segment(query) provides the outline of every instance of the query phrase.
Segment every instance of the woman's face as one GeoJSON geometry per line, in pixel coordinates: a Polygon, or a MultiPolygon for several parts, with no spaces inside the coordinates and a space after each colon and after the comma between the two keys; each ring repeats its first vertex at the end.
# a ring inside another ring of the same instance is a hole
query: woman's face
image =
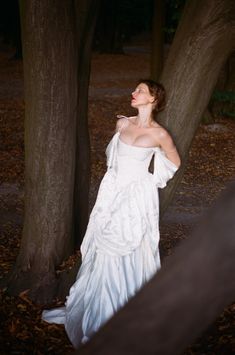
{"type": "Polygon", "coordinates": [[[132,93],[132,97],[131,104],[132,107],[137,108],[140,106],[151,105],[155,100],[155,98],[150,94],[149,89],[147,85],[143,83],[140,83],[132,93]]]}

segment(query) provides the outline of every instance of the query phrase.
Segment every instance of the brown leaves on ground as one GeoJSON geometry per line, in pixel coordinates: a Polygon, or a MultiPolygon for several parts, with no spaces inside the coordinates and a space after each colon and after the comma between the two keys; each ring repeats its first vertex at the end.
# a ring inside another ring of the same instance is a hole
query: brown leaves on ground
{"type": "MultiPolygon", "coordinates": [[[[52,354],[68,354],[73,352],[73,348],[67,338],[62,325],[47,324],[41,320],[42,307],[37,306],[31,303],[30,299],[27,298],[27,289],[17,297],[11,297],[7,295],[2,290],[0,294],[1,298],[1,337],[0,354],[35,354],[39,355],[52,354]]],[[[61,302],[55,301],[53,306],[60,306],[61,302]]]]}
{"type": "MultiPolygon", "coordinates": [[[[170,255],[179,241],[186,238],[197,221],[198,216],[214,201],[216,197],[234,175],[235,169],[234,163],[235,141],[235,122],[221,117],[213,124],[200,126],[192,146],[185,175],[179,187],[173,202],[161,224],[161,253],[164,261],[164,257],[170,255]]],[[[0,212],[1,216],[0,227],[0,250],[1,254],[0,269],[3,276],[11,269],[18,252],[22,230],[23,215],[24,177],[24,147],[23,138],[24,106],[22,94],[22,62],[8,61],[9,53],[0,54],[0,76],[5,80],[0,82],[0,132],[1,136],[0,159],[1,168],[0,173],[0,212]]],[[[93,58],[89,105],[89,123],[91,136],[92,170],[90,197],[90,207],[94,204],[99,184],[106,168],[104,151],[107,144],[114,131],[117,114],[132,115],[128,96],[139,77],[146,77],[148,72],[148,54],[135,53],[127,55],[101,55],[95,54],[93,58]]],[[[70,354],[73,350],[62,325],[48,324],[41,320],[42,307],[33,304],[28,297],[28,290],[24,290],[18,297],[11,297],[1,290],[1,354],[70,354]]],[[[232,354],[234,343],[233,333],[234,311],[234,306],[230,306],[223,312],[209,329],[191,347],[186,350],[184,354],[232,354]]],[[[79,251],[61,265],[57,272],[70,268],[80,256],[79,251]]],[[[52,307],[61,305],[60,300],[55,300],[52,307]]]]}
{"type": "Polygon", "coordinates": [[[24,160],[24,135],[23,122],[24,105],[22,100],[12,100],[8,99],[2,100],[0,96],[0,125],[1,129],[0,162],[1,169],[0,170],[0,183],[6,182],[10,183],[14,182],[21,183],[23,182],[24,160]]]}

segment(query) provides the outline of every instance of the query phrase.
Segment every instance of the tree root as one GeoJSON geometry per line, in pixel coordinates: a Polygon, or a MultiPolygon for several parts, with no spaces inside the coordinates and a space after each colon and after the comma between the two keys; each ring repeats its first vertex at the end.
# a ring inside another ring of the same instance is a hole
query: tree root
{"type": "Polygon", "coordinates": [[[57,296],[58,282],[58,278],[57,278],[54,270],[49,270],[44,271],[40,268],[39,270],[31,269],[24,271],[16,267],[14,267],[12,271],[1,281],[1,287],[6,287],[6,290],[10,295],[17,296],[23,291],[28,290],[28,294],[30,299],[34,302],[38,304],[46,304],[51,303],[53,299],[57,296]]]}

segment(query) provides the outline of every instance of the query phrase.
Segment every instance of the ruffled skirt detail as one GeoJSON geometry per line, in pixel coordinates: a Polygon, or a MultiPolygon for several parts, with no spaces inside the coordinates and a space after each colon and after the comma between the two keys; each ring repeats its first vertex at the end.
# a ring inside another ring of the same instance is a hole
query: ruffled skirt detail
{"type": "Polygon", "coordinates": [[[149,280],[160,267],[159,248],[158,250],[159,236],[158,220],[159,218],[158,193],[153,181],[152,175],[148,173],[145,178],[135,180],[125,185],[118,183],[114,171],[109,169],[102,180],[95,205],[90,216],[88,227],[81,247],[82,263],[75,282],[71,288],[64,307],[43,312],[43,319],[48,322],[64,324],[67,333],[73,345],[77,348],[82,343],[88,341],[93,334],[149,280]]]}

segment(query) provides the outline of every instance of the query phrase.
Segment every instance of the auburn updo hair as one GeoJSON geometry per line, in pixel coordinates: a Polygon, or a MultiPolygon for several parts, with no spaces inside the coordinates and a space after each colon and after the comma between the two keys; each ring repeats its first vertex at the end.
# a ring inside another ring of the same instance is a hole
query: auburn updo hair
{"type": "Polygon", "coordinates": [[[138,85],[142,83],[147,85],[149,90],[150,95],[154,97],[155,107],[153,108],[152,115],[154,120],[156,120],[157,113],[165,108],[166,102],[166,94],[165,89],[163,85],[150,79],[140,79],[137,84],[138,85]]]}

